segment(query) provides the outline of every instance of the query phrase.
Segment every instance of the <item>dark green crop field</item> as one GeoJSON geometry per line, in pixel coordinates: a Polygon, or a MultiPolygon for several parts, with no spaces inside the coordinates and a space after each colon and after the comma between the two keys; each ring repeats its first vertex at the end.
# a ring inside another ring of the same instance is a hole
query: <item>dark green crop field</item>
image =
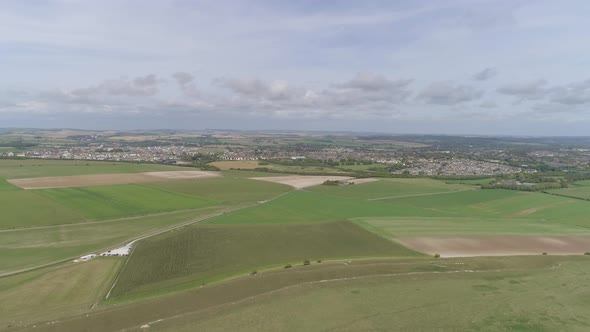
{"type": "Polygon", "coordinates": [[[149,291],[159,291],[199,285],[233,275],[247,273],[260,268],[279,267],[288,264],[301,264],[305,259],[310,260],[361,257],[415,256],[419,254],[372,234],[349,222],[335,222],[310,225],[203,225],[190,227],[144,240],[138,245],[125,266],[111,295],[118,296],[149,291]]]}

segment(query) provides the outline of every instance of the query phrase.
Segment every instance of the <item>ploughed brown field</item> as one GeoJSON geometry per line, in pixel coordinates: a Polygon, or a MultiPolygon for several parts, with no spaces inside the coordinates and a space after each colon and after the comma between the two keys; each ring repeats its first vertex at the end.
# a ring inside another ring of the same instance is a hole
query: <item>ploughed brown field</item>
{"type": "Polygon", "coordinates": [[[60,188],[107,185],[141,183],[158,182],[173,180],[192,179],[218,177],[222,176],[221,173],[206,171],[164,171],[160,172],[129,173],[119,174],[103,174],[49,177],[27,178],[7,180],[8,182],[23,189],[37,189],[60,188]]]}
{"type": "Polygon", "coordinates": [[[319,185],[328,180],[333,181],[341,181],[352,180],[352,177],[340,176],[273,176],[269,177],[260,177],[252,178],[250,179],[272,182],[287,185],[297,189],[300,189],[312,186],[319,185]]]}
{"type": "Polygon", "coordinates": [[[403,238],[396,239],[398,242],[405,246],[420,252],[433,255],[438,253],[443,257],[500,256],[525,255],[538,255],[545,253],[552,255],[580,255],[590,251],[590,236],[470,236],[466,237],[425,237],[403,238]]]}

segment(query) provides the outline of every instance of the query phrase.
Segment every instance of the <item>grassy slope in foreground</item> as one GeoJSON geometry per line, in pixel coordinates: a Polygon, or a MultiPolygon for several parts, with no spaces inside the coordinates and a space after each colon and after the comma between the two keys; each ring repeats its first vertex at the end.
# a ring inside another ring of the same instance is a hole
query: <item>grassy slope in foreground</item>
{"type": "Polygon", "coordinates": [[[314,261],[318,259],[384,256],[417,256],[415,252],[377,236],[349,222],[335,222],[310,225],[199,225],[140,241],[122,271],[111,296],[118,296],[151,291],[159,292],[198,285],[241,273],[247,273],[258,268],[273,266],[277,267],[289,263],[300,263],[307,259],[314,261]]]}
{"type": "Polygon", "coordinates": [[[541,269],[528,267],[521,259],[513,259],[523,265],[496,272],[446,274],[420,274],[347,280],[325,283],[306,284],[244,301],[221,309],[184,316],[154,324],[151,328],[158,331],[289,331],[383,331],[396,330],[419,331],[569,331],[590,329],[590,320],[588,316],[588,299],[590,288],[584,281],[590,274],[590,261],[570,261],[566,259],[541,269]]]}
{"type": "Polygon", "coordinates": [[[20,325],[46,319],[53,319],[65,316],[69,316],[84,312],[103,297],[124,259],[114,258],[102,258],[82,263],[66,263],[8,277],[0,278],[0,320],[0,330],[12,324],[16,325],[15,321],[24,321],[20,325]]]}
{"type": "Polygon", "coordinates": [[[354,260],[347,265],[336,261],[261,272],[254,276],[245,276],[195,289],[149,300],[115,305],[102,305],[89,312],[52,324],[38,324],[32,332],[82,331],[93,332],[129,330],[139,332],[146,323],[151,331],[272,331],[381,330],[502,331],[525,330],[544,331],[587,330],[590,324],[587,312],[590,288],[584,280],[590,275],[590,262],[588,257],[538,256],[437,259],[382,259],[354,260]]]}
{"type": "Polygon", "coordinates": [[[136,184],[72,188],[48,189],[36,191],[36,192],[82,214],[88,218],[96,220],[178,210],[199,208],[216,204],[212,201],[189,195],[136,184]]]}

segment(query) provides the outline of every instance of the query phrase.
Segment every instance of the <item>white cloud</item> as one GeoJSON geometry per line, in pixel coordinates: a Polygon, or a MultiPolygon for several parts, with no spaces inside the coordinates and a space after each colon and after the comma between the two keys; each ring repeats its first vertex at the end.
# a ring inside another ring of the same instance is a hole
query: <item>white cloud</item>
{"type": "Polygon", "coordinates": [[[462,85],[456,85],[451,82],[436,82],[431,84],[423,90],[420,93],[416,98],[429,104],[444,105],[455,105],[480,99],[484,93],[482,90],[475,89],[471,87],[462,85]]]}

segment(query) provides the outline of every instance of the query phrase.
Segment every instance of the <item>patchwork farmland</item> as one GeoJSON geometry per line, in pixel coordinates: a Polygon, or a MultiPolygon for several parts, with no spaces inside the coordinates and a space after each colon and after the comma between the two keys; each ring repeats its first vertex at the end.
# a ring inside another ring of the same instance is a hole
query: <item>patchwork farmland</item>
{"type": "Polygon", "coordinates": [[[349,177],[280,176],[252,171],[223,170],[219,172],[193,173],[187,168],[157,165],[60,161],[0,160],[0,313],[0,331],[72,331],[139,330],[176,331],[241,329],[246,330],[364,330],[379,329],[426,330],[440,322],[441,317],[453,317],[442,330],[583,330],[588,327],[585,297],[590,290],[581,280],[590,273],[590,218],[590,202],[585,199],[586,183],[578,183],[576,187],[539,192],[480,189],[476,180],[463,182],[421,178],[356,180],[349,177]],[[81,256],[104,252],[134,241],[129,257],[98,257],[74,263],[81,256]],[[327,180],[344,180],[340,185],[321,185],[327,180]],[[518,305],[518,312],[504,305],[507,301],[518,305]],[[290,320],[286,312],[306,318],[290,320]],[[55,182],[52,188],[46,188],[48,176],[55,182]],[[551,312],[540,303],[554,303],[551,312]]]}

